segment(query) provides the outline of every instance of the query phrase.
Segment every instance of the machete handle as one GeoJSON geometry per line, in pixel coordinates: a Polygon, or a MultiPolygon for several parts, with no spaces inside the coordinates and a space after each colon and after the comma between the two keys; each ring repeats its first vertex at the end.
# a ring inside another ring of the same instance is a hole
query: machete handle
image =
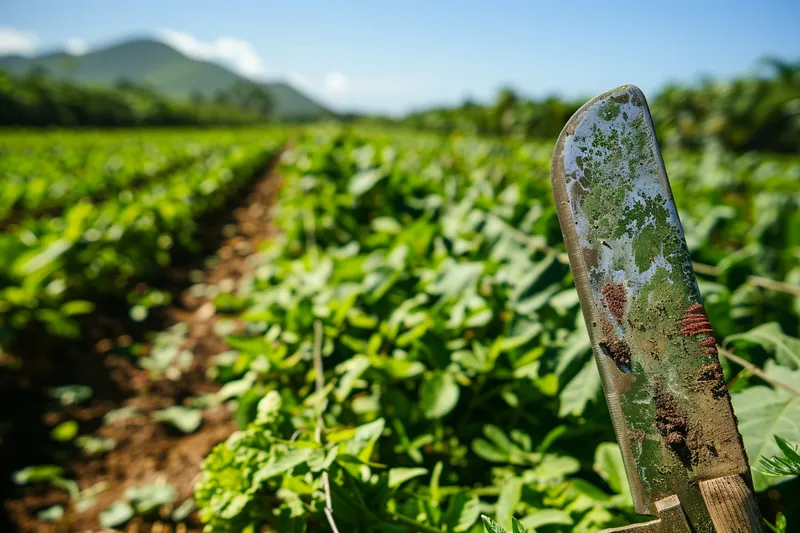
{"type": "Polygon", "coordinates": [[[733,475],[702,481],[700,483],[700,489],[715,528],[720,533],[762,533],[766,532],[754,495],[744,480],[739,475],[733,475]]]}
{"type": "MultiPolygon", "coordinates": [[[[746,482],[738,474],[701,481],[699,485],[716,533],[766,533],[753,492],[749,488],[746,482]]],[[[659,518],[649,522],[616,528],[606,529],[599,533],[688,533],[692,531],[688,523],[677,495],[673,495],[655,502],[659,518]]]]}
{"type": "Polygon", "coordinates": [[[692,530],[683,511],[677,495],[673,495],[666,498],[656,501],[655,506],[660,518],[649,522],[602,530],[600,533],[691,533],[692,530]]]}

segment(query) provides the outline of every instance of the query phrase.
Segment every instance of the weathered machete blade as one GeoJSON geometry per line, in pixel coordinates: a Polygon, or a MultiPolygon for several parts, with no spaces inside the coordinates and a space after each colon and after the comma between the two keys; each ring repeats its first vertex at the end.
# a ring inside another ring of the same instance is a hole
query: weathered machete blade
{"type": "Polygon", "coordinates": [[[637,512],[656,515],[656,501],[675,494],[696,532],[714,531],[698,485],[700,481],[730,475],[741,475],[750,486],[749,467],[717,355],[713,334],[704,309],[645,97],[637,87],[626,85],[605,93],[586,103],[568,122],[555,145],[551,174],[560,223],[616,434],[621,449],[637,512]]]}

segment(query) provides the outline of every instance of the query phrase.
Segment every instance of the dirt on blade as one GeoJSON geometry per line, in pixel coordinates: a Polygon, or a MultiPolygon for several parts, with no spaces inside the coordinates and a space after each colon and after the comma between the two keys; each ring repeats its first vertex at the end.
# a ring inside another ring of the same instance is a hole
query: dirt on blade
{"type": "MultiPolygon", "coordinates": [[[[90,375],[110,375],[110,384],[82,382],[98,391],[88,404],[56,409],[38,414],[41,419],[28,422],[49,429],[64,420],[79,421],[80,433],[116,441],[116,446],[106,454],[90,457],[73,456],[64,463],[59,450],[32,454],[40,465],[43,460],[66,467],[65,477],[75,480],[81,490],[106,485],[97,494],[90,509],[79,511],[65,491],[43,484],[14,489],[3,505],[11,531],[47,533],[102,531],[97,517],[114,501],[123,499],[126,489],[164,481],[177,489],[173,505],[164,507],[146,519],[136,517],[119,529],[131,533],[186,533],[203,531],[195,511],[179,522],[170,518],[175,508],[190,498],[206,454],[235,430],[233,415],[225,405],[204,410],[202,424],[195,432],[185,435],[151,418],[154,411],[177,405],[186,405],[189,399],[218,390],[218,386],[206,377],[211,358],[229,349],[214,329],[218,318],[212,299],[206,295],[199,296],[187,286],[190,274],[199,265],[195,260],[173,268],[169,275],[183,290],[177,292],[174,304],[158,315],[157,324],[148,324],[155,331],[181,322],[187,325],[181,348],[193,352],[192,362],[177,379],[153,379],[134,362],[127,350],[133,343],[145,339],[141,327],[121,321],[108,326],[108,317],[94,317],[102,326],[94,333],[92,353],[75,355],[72,365],[81,365],[80,356],[102,369],[90,375]],[[55,523],[38,519],[36,514],[55,505],[64,506],[64,517],[55,523]],[[104,416],[110,411],[126,407],[134,415],[104,423],[104,416]]],[[[277,158],[248,191],[243,191],[225,215],[205,222],[206,234],[216,246],[215,256],[203,271],[202,278],[192,280],[207,286],[235,282],[252,271],[258,245],[276,233],[268,215],[281,182],[275,170],[277,158]],[[222,233],[226,237],[213,242],[222,233]]],[[[22,455],[27,445],[22,434],[7,448],[22,455]]],[[[242,326],[234,323],[234,331],[242,326]]],[[[25,462],[31,465],[30,455],[25,462]]]]}

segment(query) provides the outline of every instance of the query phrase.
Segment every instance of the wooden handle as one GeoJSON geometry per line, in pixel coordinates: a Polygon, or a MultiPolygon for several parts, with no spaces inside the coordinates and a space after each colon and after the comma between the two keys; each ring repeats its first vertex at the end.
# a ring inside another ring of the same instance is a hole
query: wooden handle
{"type": "Polygon", "coordinates": [[[691,533],[692,530],[688,523],[677,495],[673,495],[657,501],[655,505],[660,519],[649,522],[616,528],[603,530],[599,533],[691,533]]]}
{"type": "Polygon", "coordinates": [[[700,482],[700,489],[717,533],[767,533],[754,496],[743,479],[737,475],[732,475],[708,480],[700,482]]]}
{"type": "MultiPolygon", "coordinates": [[[[699,486],[716,533],[767,533],[753,493],[741,476],[733,475],[721,477],[700,482],[699,486]]],[[[688,533],[692,530],[688,524],[677,495],[673,495],[656,502],[659,519],[645,523],[604,530],[600,533],[688,533]]]]}

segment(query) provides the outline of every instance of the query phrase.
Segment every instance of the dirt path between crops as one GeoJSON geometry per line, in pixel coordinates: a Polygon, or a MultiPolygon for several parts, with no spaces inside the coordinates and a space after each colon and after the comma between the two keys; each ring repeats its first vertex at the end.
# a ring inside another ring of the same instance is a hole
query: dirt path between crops
{"type": "MultiPolygon", "coordinates": [[[[162,508],[148,520],[136,517],[121,529],[130,533],[189,533],[203,530],[195,512],[179,522],[170,519],[173,509],[191,497],[193,486],[199,475],[203,459],[213,446],[222,441],[236,429],[232,413],[225,405],[204,410],[202,424],[196,432],[185,435],[151,419],[151,412],[174,405],[186,405],[189,399],[218,390],[218,386],[208,380],[206,372],[211,358],[228,349],[214,330],[218,317],[211,297],[193,295],[193,291],[187,288],[161,316],[165,327],[185,321],[188,330],[181,347],[194,353],[193,361],[176,380],[150,378],[125,351],[138,339],[122,330],[95,343],[93,357],[101,360],[118,393],[94,398],[85,405],[57,409],[45,414],[42,421],[48,429],[65,420],[79,420],[82,435],[88,427],[96,437],[117,441],[114,449],[103,455],[88,458],[76,457],[68,461],[66,477],[76,480],[80,490],[106,483],[104,490],[96,495],[93,507],[80,513],[65,491],[41,484],[18,489],[4,506],[12,527],[22,532],[49,533],[103,531],[98,522],[98,515],[117,499],[121,499],[128,488],[164,481],[178,489],[174,505],[162,508]],[[103,424],[103,416],[110,411],[121,407],[134,408],[138,412],[133,417],[103,424]],[[38,520],[36,514],[55,505],[62,505],[65,511],[62,519],[56,522],[38,520]]],[[[225,236],[212,259],[203,270],[201,285],[209,286],[235,282],[252,271],[258,244],[276,234],[268,215],[281,181],[275,170],[279,158],[276,157],[268,170],[255,184],[224,226],[216,226],[225,236]]],[[[188,269],[175,275],[188,276],[188,269]]]]}

